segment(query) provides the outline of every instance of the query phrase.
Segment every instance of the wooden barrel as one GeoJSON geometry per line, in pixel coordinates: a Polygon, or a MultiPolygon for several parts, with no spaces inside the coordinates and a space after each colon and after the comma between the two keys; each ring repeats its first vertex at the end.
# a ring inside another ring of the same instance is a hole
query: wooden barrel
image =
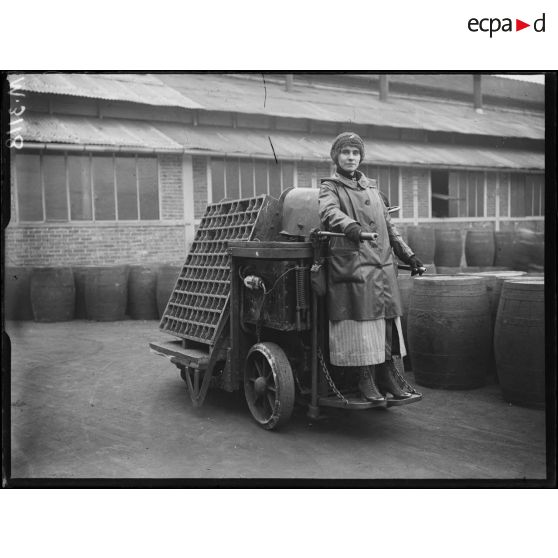
{"type": "Polygon", "coordinates": [[[128,270],[127,266],[99,266],[91,268],[85,279],[85,302],[87,319],[99,321],[111,321],[124,320],[127,301],[127,290],[128,270]]]}
{"type": "Polygon", "coordinates": [[[460,273],[462,269],[461,267],[452,267],[440,266],[436,266],[436,274],[441,275],[456,275],[460,273]]]}
{"type": "Polygon", "coordinates": [[[495,247],[495,252],[494,265],[508,267],[512,269],[515,265],[514,248],[514,233],[509,231],[498,231],[494,233],[495,247]]]}
{"type": "Polygon", "coordinates": [[[442,389],[470,389],[482,386],[490,367],[491,351],[489,304],[484,281],[480,278],[472,276],[425,276],[415,279],[410,300],[407,329],[410,353],[417,384],[442,389]]]}
{"type": "Polygon", "coordinates": [[[50,322],[67,321],[74,319],[75,301],[75,287],[72,269],[64,267],[59,268],[51,267],[33,269],[30,280],[31,304],[35,321],[40,322],[50,322]]]}
{"type": "Polygon", "coordinates": [[[156,299],[156,286],[157,276],[156,272],[152,267],[146,266],[131,266],[129,271],[128,288],[128,315],[133,319],[151,320],[158,318],[158,311],[156,299]]]}
{"type": "Polygon", "coordinates": [[[519,279],[506,281],[503,285],[494,333],[494,350],[499,379],[504,399],[514,404],[539,407],[544,406],[545,398],[545,324],[544,279],[528,281],[519,279]]]}
{"type": "Polygon", "coordinates": [[[23,267],[6,266],[4,270],[5,273],[4,278],[5,282],[4,287],[4,300],[5,316],[7,320],[33,320],[33,313],[31,305],[30,290],[30,279],[32,267],[23,267]]]}
{"type": "Polygon", "coordinates": [[[86,299],[85,290],[86,276],[96,268],[92,266],[74,266],[73,268],[75,287],[75,319],[87,319],[85,297],[86,299]]]}
{"type": "Polygon", "coordinates": [[[485,282],[489,299],[490,314],[492,323],[495,323],[503,282],[509,279],[513,280],[522,278],[525,274],[525,272],[519,271],[487,271],[474,273],[470,272],[461,272],[460,275],[473,275],[482,278],[485,282]]]}
{"type": "Polygon", "coordinates": [[[178,277],[181,271],[181,266],[165,264],[160,266],[157,271],[156,290],[156,298],[159,316],[162,317],[169,299],[172,293],[178,277]]]}
{"type": "Polygon", "coordinates": [[[468,266],[491,266],[494,264],[495,252],[495,246],[494,231],[491,229],[480,229],[476,230],[468,230],[466,235],[465,244],[465,258],[468,266]]]}
{"type": "Polygon", "coordinates": [[[435,234],[434,229],[423,226],[407,226],[407,243],[419,259],[425,264],[429,264],[434,262],[435,250],[435,234]]]}
{"type": "Polygon", "coordinates": [[[435,236],[435,255],[434,262],[436,266],[449,267],[458,267],[461,265],[462,253],[462,234],[460,229],[436,229],[435,236]]]}
{"type": "Polygon", "coordinates": [[[542,271],[544,268],[544,233],[540,233],[526,229],[517,229],[513,244],[514,252],[514,268],[526,271],[542,271]]]}
{"type": "Polygon", "coordinates": [[[490,272],[509,271],[513,271],[511,268],[502,266],[466,266],[462,268],[462,272],[469,273],[490,272]]]}
{"type": "MultiPolygon", "coordinates": [[[[408,314],[410,298],[415,278],[406,272],[405,274],[400,274],[397,278],[399,290],[402,309],[401,324],[404,340],[404,342],[408,353],[408,341],[407,328],[408,314]]],[[[404,360],[404,365],[405,369],[410,370],[412,369],[412,365],[409,354],[404,360]]]]}

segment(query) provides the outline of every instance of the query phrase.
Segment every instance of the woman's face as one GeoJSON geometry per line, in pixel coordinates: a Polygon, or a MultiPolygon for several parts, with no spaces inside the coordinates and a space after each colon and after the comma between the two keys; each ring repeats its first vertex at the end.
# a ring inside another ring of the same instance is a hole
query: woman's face
{"type": "Polygon", "coordinates": [[[351,173],[357,170],[360,161],[360,153],[359,149],[353,146],[345,146],[340,152],[338,156],[338,163],[340,168],[347,172],[351,173]]]}

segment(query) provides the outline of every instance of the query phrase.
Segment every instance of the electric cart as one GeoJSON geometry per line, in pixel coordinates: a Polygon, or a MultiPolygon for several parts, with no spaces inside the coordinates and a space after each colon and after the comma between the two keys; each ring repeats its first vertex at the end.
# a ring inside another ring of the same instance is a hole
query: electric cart
{"type": "MultiPolygon", "coordinates": [[[[318,210],[318,189],[292,188],[284,192],[279,200],[267,195],[211,204],[207,208],[161,320],[160,329],[176,339],[149,343],[152,352],[167,358],[179,369],[194,407],[202,406],[210,387],[232,392],[243,389],[249,409],[254,419],[265,429],[277,429],[289,421],[296,401],[305,405],[309,418],[318,419],[322,406],[366,411],[376,405],[361,398],[355,379],[343,377],[340,371],[329,366],[328,321],[325,299],[312,287],[311,274],[324,264],[329,233],[321,231],[318,210]]],[[[403,375],[400,358],[397,366],[403,375]]],[[[388,400],[387,407],[397,402],[388,400]]]]}

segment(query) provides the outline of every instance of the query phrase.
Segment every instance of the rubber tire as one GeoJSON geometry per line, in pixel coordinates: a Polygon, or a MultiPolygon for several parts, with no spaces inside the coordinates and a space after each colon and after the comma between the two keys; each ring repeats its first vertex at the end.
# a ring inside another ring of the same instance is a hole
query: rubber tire
{"type": "Polygon", "coordinates": [[[293,412],[295,397],[295,383],[291,366],[285,353],[280,346],[272,342],[261,342],[252,346],[247,353],[244,370],[244,390],[247,403],[253,417],[259,425],[268,430],[278,429],[288,422],[293,412]],[[271,371],[275,393],[273,410],[269,403],[263,405],[264,409],[256,404],[257,398],[254,392],[253,380],[258,374],[253,364],[254,360],[262,357],[271,371]],[[269,411],[265,412],[268,406],[269,411]]]}

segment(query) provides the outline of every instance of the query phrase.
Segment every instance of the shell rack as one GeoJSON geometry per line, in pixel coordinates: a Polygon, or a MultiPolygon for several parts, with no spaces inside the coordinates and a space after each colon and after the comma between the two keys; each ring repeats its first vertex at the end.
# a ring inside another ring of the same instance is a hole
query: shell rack
{"type": "Polygon", "coordinates": [[[273,238],[276,234],[280,220],[279,201],[267,195],[257,197],[216,203],[208,206],[198,228],[189,253],[178,278],[160,323],[161,330],[183,339],[213,345],[229,315],[230,281],[231,266],[228,242],[234,240],[247,240],[264,241],[273,238]]]}

